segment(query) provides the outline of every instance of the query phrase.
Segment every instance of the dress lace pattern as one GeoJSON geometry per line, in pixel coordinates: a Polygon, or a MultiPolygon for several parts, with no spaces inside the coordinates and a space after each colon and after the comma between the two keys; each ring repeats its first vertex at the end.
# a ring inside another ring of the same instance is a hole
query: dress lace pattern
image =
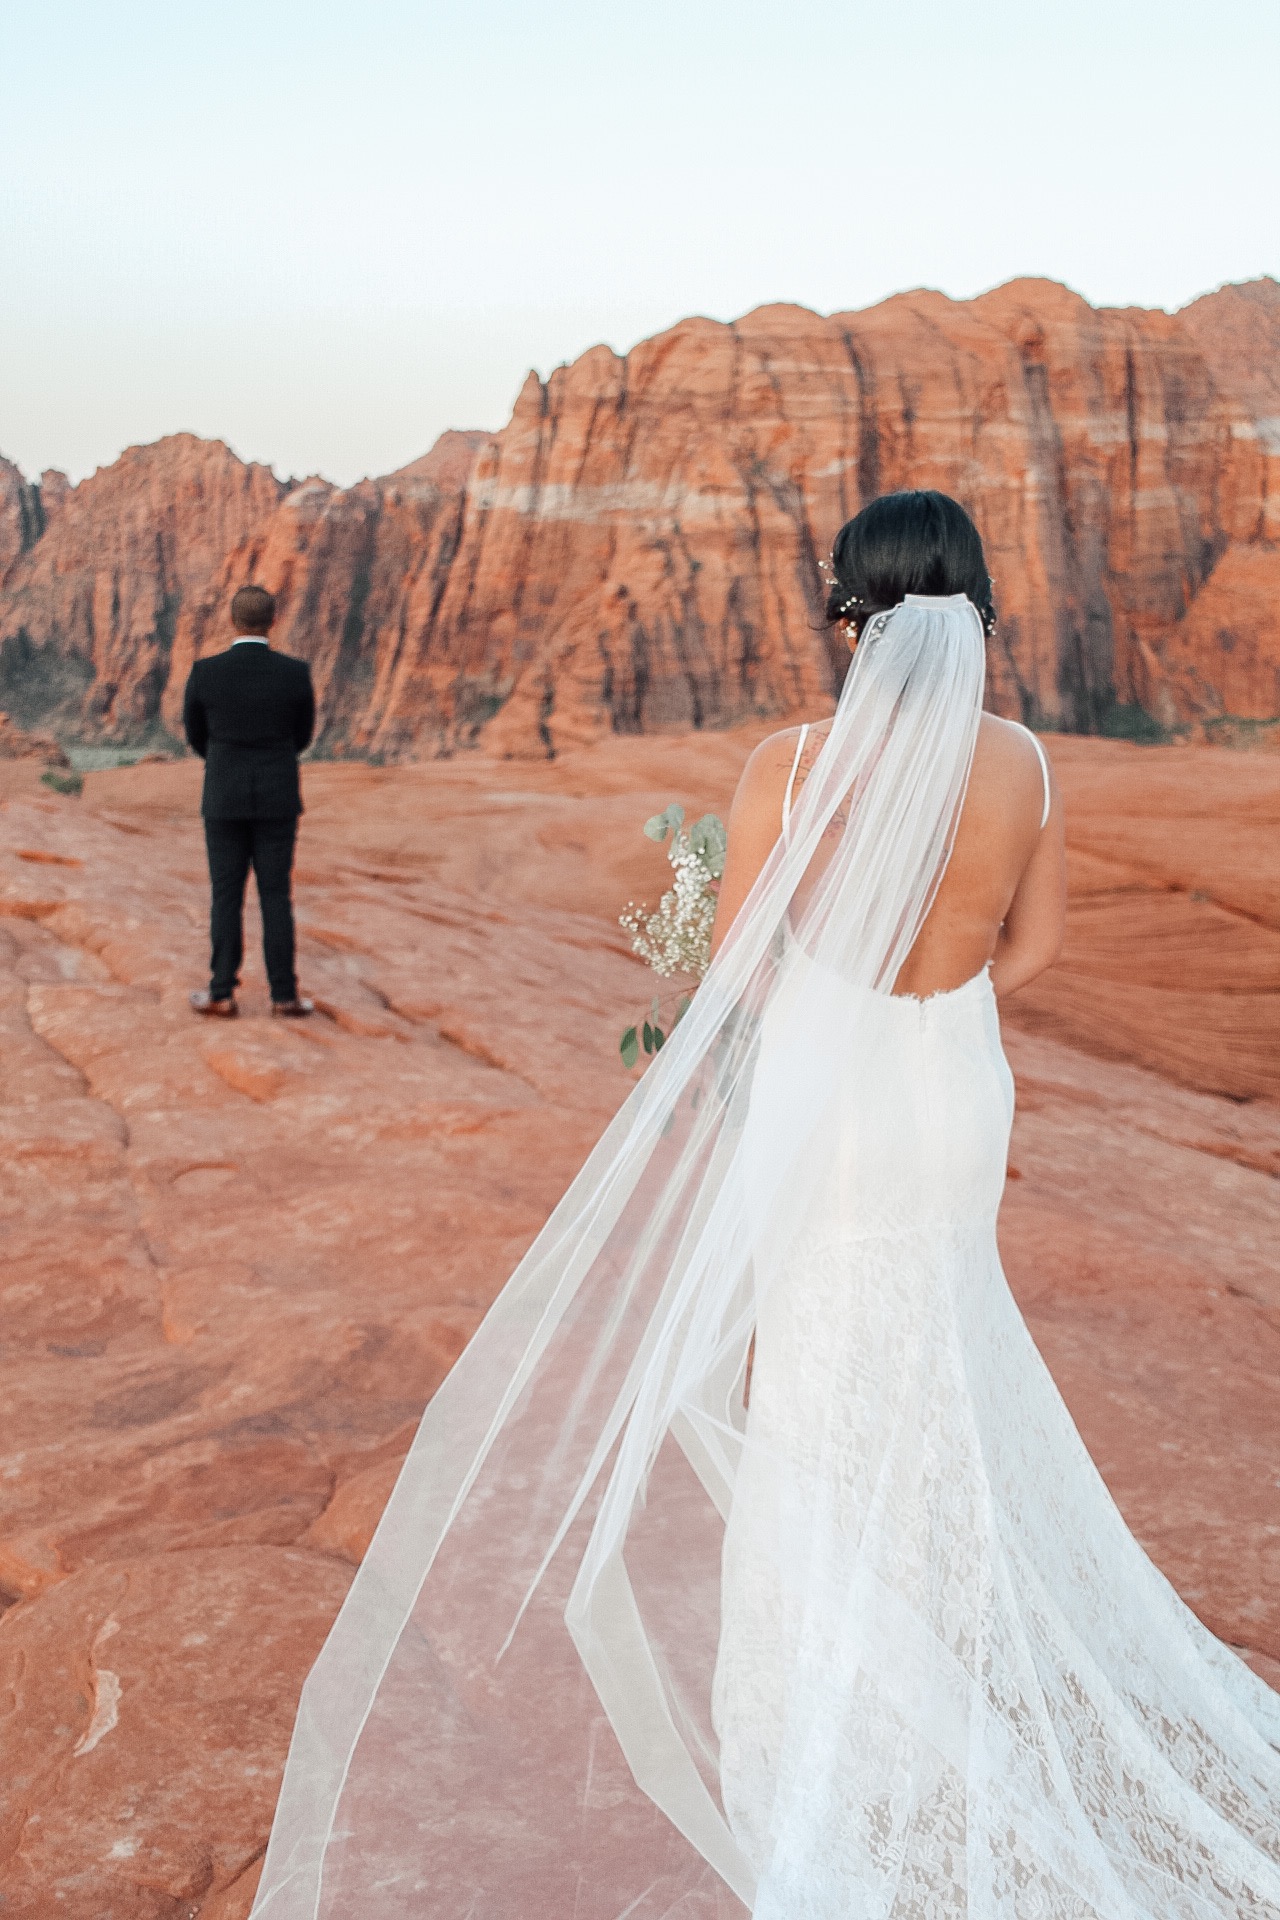
{"type": "MultiPolygon", "coordinates": [[[[747,1437],[724,1547],[721,1642],[713,1692],[724,1804],[735,1834],[760,1876],[755,1920],[1276,1920],[1280,1899],[1280,1701],[1191,1615],[1130,1535],[1084,1447],[1006,1287],[994,1236],[1011,1116],[1011,1087],[986,978],[928,1002],[881,1000],[873,1018],[881,1031],[818,1178],[804,1229],[763,1278],[747,1437]]],[[[768,1088],[767,1034],[758,1085],[768,1088]]]]}

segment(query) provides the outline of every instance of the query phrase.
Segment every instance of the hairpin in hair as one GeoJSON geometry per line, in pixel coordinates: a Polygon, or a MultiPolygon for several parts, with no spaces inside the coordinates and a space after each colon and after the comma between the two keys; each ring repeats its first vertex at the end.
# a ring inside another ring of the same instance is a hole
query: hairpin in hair
{"type": "MultiPolygon", "coordinates": [[[[834,617],[839,620],[850,621],[858,616],[858,610],[864,605],[861,596],[849,594],[838,604],[834,617]]],[[[832,593],[841,585],[830,561],[822,559],[818,561],[819,572],[832,593]]]]}

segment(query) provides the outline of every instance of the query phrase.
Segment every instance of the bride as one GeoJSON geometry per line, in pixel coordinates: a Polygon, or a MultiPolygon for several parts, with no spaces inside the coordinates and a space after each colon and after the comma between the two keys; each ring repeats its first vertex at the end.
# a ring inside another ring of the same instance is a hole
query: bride
{"type": "Polygon", "coordinates": [[[374,1541],[304,1691],[254,1915],[296,1920],[910,1920],[1280,1920],[1280,1701],[1190,1614],[1126,1530],[1033,1345],[1002,1277],[994,1235],[1014,1100],[995,1005],[1057,956],[1064,904],[1062,809],[1035,737],[981,711],[992,588],[973,523],[944,495],[906,492],[872,502],[835,539],[829,616],[846,624],[855,656],[833,721],[773,736],[748,762],[731,817],[713,963],[688,1015],[608,1130],[428,1409],[374,1541]]]}

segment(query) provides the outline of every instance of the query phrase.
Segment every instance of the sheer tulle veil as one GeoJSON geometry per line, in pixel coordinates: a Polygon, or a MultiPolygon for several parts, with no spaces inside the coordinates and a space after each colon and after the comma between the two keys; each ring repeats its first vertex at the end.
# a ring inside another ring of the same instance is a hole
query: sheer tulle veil
{"type": "Polygon", "coordinates": [[[754,1899],[753,1874],[721,1810],[712,1699],[719,1621],[720,1552],[744,1444],[746,1358],[760,1303],[805,1212],[831,1110],[859,1066],[859,1021],[868,996],[890,991],[945,869],[971,767],[985,683],[983,622],[968,599],[913,596],[866,628],[822,752],[798,797],[787,842],[779,841],[685,1017],[614,1120],[428,1408],[363,1566],[304,1690],[254,1914],[281,1920],[357,1914],[511,1920],[740,1914],[754,1899]]]}

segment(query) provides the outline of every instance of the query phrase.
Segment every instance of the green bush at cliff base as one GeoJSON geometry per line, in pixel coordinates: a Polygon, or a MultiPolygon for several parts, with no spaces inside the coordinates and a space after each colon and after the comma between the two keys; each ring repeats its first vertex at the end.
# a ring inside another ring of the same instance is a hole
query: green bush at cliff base
{"type": "Polygon", "coordinates": [[[78,796],[83,790],[83,776],[77,771],[61,771],[50,769],[41,774],[41,782],[60,794],[78,796]]]}
{"type": "Polygon", "coordinates": [[[1098,730],[1103,737],[1127,740],[1143,744],[1167,743],[1172,737],[1170,730],[1164,727],[1140,705],[1115,702],[1100,715],[1098,730]]]}
{"type": "Polygon", "coordinates": [[[1201,723],[1201,735],[1207,743],[1235,748],[1247,749],[1255,747],[1275,748],[1280,745],[1280,716],[1264,718],[1245,717],[1227,714],[1206,719],[1201,723]]]}

